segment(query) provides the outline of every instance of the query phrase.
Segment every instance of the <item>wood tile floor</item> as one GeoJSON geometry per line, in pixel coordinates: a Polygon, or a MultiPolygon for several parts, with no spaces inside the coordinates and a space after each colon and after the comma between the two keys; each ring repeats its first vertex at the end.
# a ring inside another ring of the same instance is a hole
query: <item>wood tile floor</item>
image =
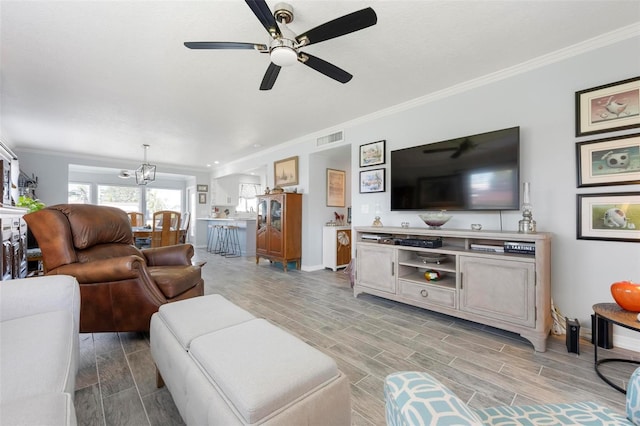
{"type": "MultiPolygon", "coordinates": [[[[334,358],[343,372],[350,378],[352,391],[353,425],[384,425],[383,379],[387,374],[401,370],[427,371],[440,379],[472,407],[592,400],[599,402],[619,412],[624,413],[624,396],[599,379],[593,369],[593,347],[585,339],[580,342],[580,355],[567,352],[563,336],[550,336],[546,353],[536,353],[527,341],[514,334],[367,295],[353,296],[346,273],[327,270],[312,272],[291,271],[287,273],[263,260],[256,266],[254,258],[225,258],[197,249],[197,259],[208,261],[203,270],[207,294],[218,293],[257,316],[266,318],[334,358]]],[[[148,335],[132,333],[81,334],[81,355],[75,402],[79,425],[179,425],[183,422],[166,388],[156,389],[155,371],[149,348],[148,335]]],[[[603,366],[607,375],[623,384],[635,366],[615,363],[603,366]]],[[[640,352],[615,349],[599,352],[600,357],[614,356],[640,360],[640,352]]]]}

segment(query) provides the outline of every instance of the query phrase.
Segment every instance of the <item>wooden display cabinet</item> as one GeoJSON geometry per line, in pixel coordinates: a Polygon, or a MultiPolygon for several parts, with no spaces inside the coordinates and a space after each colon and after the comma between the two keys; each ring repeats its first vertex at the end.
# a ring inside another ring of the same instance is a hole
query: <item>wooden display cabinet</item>
{"type": "Polygon", "coordinates": [[[256,264],[262,257],[272,262],[281,262],[286,272],[289,262],[296,261],[296,268],[300,270],[301,256],[302,212],[302,194],[294,193],[281,193],[277,194],[269,194],[258,196],[258,220],[256,234],[256,264]]]}

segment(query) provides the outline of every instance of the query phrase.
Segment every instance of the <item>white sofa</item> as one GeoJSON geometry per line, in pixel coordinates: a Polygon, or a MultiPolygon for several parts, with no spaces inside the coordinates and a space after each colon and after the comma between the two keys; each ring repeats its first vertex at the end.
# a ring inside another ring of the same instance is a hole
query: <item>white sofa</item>
{"type": "Polygon", "coordinates": [[[77,280],[71,276],[57,275],[6,281],[0,283],[0,425],[76,425],[76,418],[73,400],[78,363],[80,294],[77,280]]]}

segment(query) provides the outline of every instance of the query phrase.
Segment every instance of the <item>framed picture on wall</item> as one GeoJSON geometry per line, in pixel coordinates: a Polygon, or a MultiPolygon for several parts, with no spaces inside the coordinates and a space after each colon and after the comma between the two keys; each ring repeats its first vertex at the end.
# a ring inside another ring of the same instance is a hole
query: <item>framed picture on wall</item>
{"type": "Polygon", "coordinates": [[[197,187],[197,192],[208,192],[208,185],[198,184],[197,187]]]}
{"type": "Polygon", "coordinates": [[[578,218],[577,225],[577,239],[594,240],[640,242],[640,192],[623,193],[577,194],[577,203],[578,218]]]}
{"type": "Polygon", "coordinates": [[[385,192],[385,171],[384,167],[379,169],[361,171],[359,176],[360,180],[360,193],[368,193],[385,192]]]}
{"type": "Polygon", "coordinates": [[[199,204],[206,204],[206,197],[207,199],[206,193],[199,193],[198,196],[199,204]]]}
{"type": "Polygon", "coordinates": [[[378,165],[381,165],[385,163],[385,140],[381,140],[379,141],[366,144],[360,146],[360,152],[359,156],[360,162],[360,167],[366,167],[378,165]]]}
{"type": "Polygon", "coordinates": [[[576,115],[576,136],[581,136],[640,127],[640,76],[580,91],[575,93],[576,115]]]}
{"type": "Polygon", "coordinates": [[[327,198],[327,207],[345,207],[346,172],[341,170],[327,169],[327,180],[326,184],[327,198]]]}
{"type": "Polygon", "coordinates": [[[635,184],[640,184],[640,134],[623,136],[578,143],[576,145],[578,187],[635,184]]]}
{"type": "Polygon", "coordinates": [[[298,155],[274,162],[274,182],[276,187],[280,187],[296,185],[298,184],[298,155]]]}

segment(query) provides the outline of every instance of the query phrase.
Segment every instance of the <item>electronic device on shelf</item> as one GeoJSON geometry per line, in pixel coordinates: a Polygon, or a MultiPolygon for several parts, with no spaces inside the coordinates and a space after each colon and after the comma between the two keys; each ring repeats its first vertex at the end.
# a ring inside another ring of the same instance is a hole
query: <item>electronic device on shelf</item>
{"type": "Polygon", "coordinates": [[[443,242],[441,237],[435,237],[431,238],[396,238],[396,245],[424,248],[437,248],[442,247],[443,242]]]}
{"type": "Polygon", "coordinates": [[[390,184],[391,210],[520,210],[519,169],[519,126],[505,129],[392,151],[390,155],[391,175],[390,184]]]}

